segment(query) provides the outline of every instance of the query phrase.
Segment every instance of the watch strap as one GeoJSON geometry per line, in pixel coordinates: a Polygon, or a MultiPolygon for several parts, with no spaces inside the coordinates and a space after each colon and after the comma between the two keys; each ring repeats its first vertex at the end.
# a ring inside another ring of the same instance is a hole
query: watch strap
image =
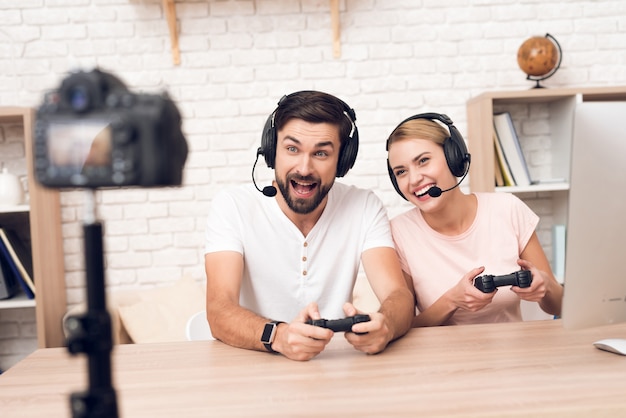
{"type": "Polygon", "coordinates": [[[261,341],[268,352],[275,354],[280,354],[272,348],[272,344],[275,338],[279,323],[280,324],[285,322],[283,321],[271,321],[265,324],[263,333],[261,339],[261,341]]]}

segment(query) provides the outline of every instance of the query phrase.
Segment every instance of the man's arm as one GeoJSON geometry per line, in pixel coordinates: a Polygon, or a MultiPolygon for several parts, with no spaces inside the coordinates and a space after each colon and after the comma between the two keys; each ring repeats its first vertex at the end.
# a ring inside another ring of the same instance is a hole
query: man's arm
{"type": "MultiPolygon", "coordinates": [[[[402,336],[410,329],[415,310],[413,294],[407,286],[400,265],[395,249],[388,247],[379,247],[367,250],[363,253],[362,258],[364,270],[373,291],[381,303],[379,311],[381,315],[382,325],[380,329],[383,333],[378,340],[365,351],[370,352],[380,352],[386,347],[388,343],[402,336]]],[[[354,334],[347,334],[349,341],[359,348],[356,344],[358,339],[364,340],[368,338],[374,338],[377,333],[376,331],[370,335],[358,336],[354,334]]],[[[358,328],[363,329],[363,325],[358,328]]]]}
{"type": "MultiPolygon", "coordinates": [[[[205,267],[207,279],[206,305],[207,311],[207,317],[213,337],[225,343],[236,347],[261,351],[267,350],[260,340],[265,325],[270,319],[258,315],[240,306],[239,301],[244,262],[241,254],[233,250],[205,254],[205,267]]],[[[305,324],[306,319],[321,319],[316,303],[312,303],[302,310],[297,317],[289,324],[278,324],[272,349],[294,360],[308,360],[314,357],[322,351],[333,336],[333,332],[326,329],[305,324]]]]}
{"type": "Polygon", "coordinates": [[[223,251],[205,254],[205,267],[207,279],[206,304],[207,316],[211,329],[211,333],[215,338],[235,347],[266,351],[260,341],[262,330],[267,320],[240,306],[239,301],[244,262],[242,254],[234,251],[223,251]]]}

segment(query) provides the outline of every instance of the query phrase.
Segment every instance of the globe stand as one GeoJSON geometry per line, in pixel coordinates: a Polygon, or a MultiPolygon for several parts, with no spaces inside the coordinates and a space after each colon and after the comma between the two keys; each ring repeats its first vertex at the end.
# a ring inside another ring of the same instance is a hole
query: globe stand
{"type": "Polygon", "coordinates": [[[527,80],[534,81],[536,82],[535,86],[530,89],[546,88],[538,83],[554,75],[559,68],[561,64],[562,56],[562,50],[559,43],[553,36],[548,33],[546,33],[545,37],[552,41],[555,45],[558,51],[558,60],[556,64],[553,69],[546,74],[540,77],[536,76],[527,75],[527,80]]]}
{"type": "Polygon", "coordinates": [[[536,83],[534,87],[531,87],[531,89],[545,88],[547,87],[541,86],[539,82],[544,80],[550,77],[554,73],[553,71],[551,75],[545,76],[541,78],[532,78],[532,76],[528,75],[526,79],[531,81],[535,81],[536,83]]]}

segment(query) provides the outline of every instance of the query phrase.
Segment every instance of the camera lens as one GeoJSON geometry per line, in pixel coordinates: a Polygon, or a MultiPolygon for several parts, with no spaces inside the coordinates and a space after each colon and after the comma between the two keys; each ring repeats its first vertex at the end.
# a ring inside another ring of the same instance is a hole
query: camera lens
{"type": "Polygon", "coordinates": [[[74,111],[80,112],[84,111],[88,108],[90,103],[88,91],[84,86],[79,85],[70,89],[68,93],[68,100],[71,107],[74,111]]]}

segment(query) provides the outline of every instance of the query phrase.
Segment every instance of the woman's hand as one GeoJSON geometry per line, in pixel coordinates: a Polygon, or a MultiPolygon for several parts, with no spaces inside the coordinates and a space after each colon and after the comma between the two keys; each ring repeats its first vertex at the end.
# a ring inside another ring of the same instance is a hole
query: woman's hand
{"type": "Polygon", "coordinates": [[[474,286],[474,279],[484,271],[484,267],[480,267],[472,270],[464,275],[460,281],[452,288],[448,292],[448,296],[450,300],[457,308],[472,312],[475,312],[480,310],[491,303],[498,290],[490,293],[484,293],[474,286]]]}

